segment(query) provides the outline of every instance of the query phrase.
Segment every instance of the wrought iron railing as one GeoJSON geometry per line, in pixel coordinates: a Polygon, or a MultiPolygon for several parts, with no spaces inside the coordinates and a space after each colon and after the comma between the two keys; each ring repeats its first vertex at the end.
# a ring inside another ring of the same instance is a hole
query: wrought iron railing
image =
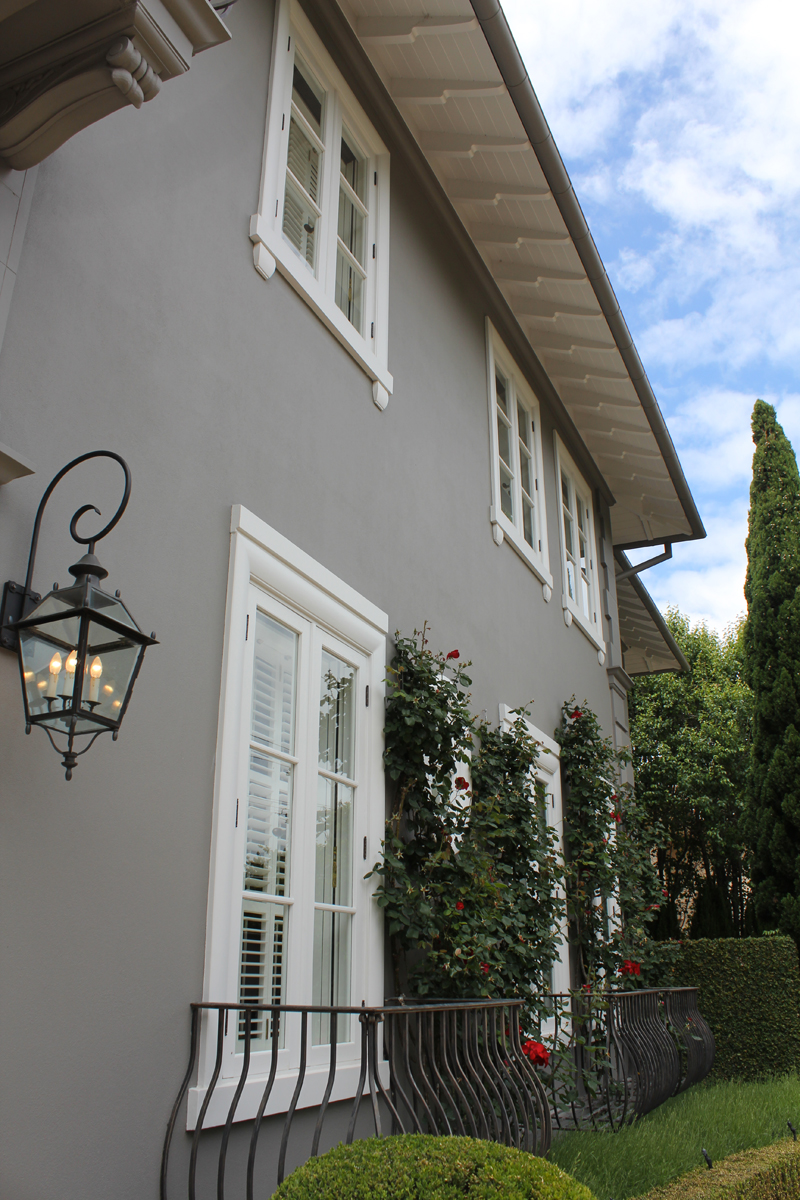
{"type": "Polygon", "coordinates": [[[648,1113],[672,1096],[706,1077],[714,1062],[714,1037],[697,1008],[697,988],[558,994],[546,997],[547,1018],[542,1021],[539,1036],[551,1051],[549,1064],[539,1073],[549,1097],[553,1123],[558,1129],[610,1126],[615,1129],[648,1113]]]}
{"type": "Polygon", "coordinates": [[[534,1068],[521,1043],[520,1000],[394,1004],[371,1008],[193,1004],[190,1060],[169,1121],[162,1157],[160,1200],[188,1191],[189,1200],[254,1200],[268,1195],[295,1166],[341,1140],[408,1132],[471,1136],[495,1141],[540,1155],[548,1153],[553,1125],[560,1129],[609,1125],[614,1129],[652,1110],[669,1097],[705,1077],[713,1064],[714,1037],[697,1010],[697,989],[579,994],[541,996],[543,1014],[538,1037],[550,1053],[548,1065],[534,1068]],[[189,1133],[175,1135],[187,1096],[189,1133]]]}
{"type": "Polygon", "coordinates": [[[544,1089],[521,1046],[519,1028],[520,1000],[479,1001],[473,1002],[392,1005],[378,1008],[339,1008],[292,1006],[249,1006],[209,1003],[192,1005],[191,1058],[171,1115],[162,1156],[161,1199],[168,1200],[175,1129],[183,1104],[202,1057],[211,1069],[207,1083],[194,1093],[198,1109],[185,1162],[189,1200],[213,1195],[208,1182],[215,1180],[217,1200],[224,1200],[228,1175],[237,1177],[230,1193],[252,1200],[266,1192],[255,1184],[259,1153],[267,1156],[275,1166],[266,1176],[279,1185],[287,1173],[287,1156],[294,1133],[307,1147],[299,1160],[318,1154],[329,1107],[338,1109],[334,1139],[352,1143],[366,1108],[370,1127],[358,1135],[414,1132],[481,1137],[541,1155],[548,1151],[551,1135],[550,1111],[544,1089]],[[252,1083],[253,1029],[268,1012],[271,1032],[268,1073],[260,1078],[260,1098],[253,1114],[241,1105],[245,1090],[252,1083]],[[316,1098],[308,1065],[309,1025],[314,1017],[330,1018],[327,1075],[321,1098],[316,1098]],[[223,1070],[229,1014],[231,1030],[238,1033],[238,1075],[224,1118],[218,1108],[212,1129],[207,1129],[223,1070]],[[279,1063],[282,1045],[297,1045],[298,1063],[282,1073],[293,1081],[291,1096],[279,1129],[264,1120],[280,1078],[279,1063]],[[349,1100],[336,1102],[337,1072],[343,1071],[341,1025],[357,1016],[361,1051],[346,1064],[354,1068],[349,1100]],[[298,1128],[298,1110],[312,1106],[314,1119],[298,1128]],[[231,1135],[244,1117],[250,1131],[246,1137],[231,1135]],[[233,1151],[241,1161],[232,1167],[229,1160],[233,1151]],[[307,1083],[312,1083],[310,1100],[303,1095],[307,1083]]]}

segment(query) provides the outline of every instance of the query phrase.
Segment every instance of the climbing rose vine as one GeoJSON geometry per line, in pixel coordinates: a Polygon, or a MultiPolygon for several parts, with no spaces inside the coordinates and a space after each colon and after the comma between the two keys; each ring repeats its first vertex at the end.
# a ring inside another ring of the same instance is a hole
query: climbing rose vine
{"type": "Polygon", "coordinates": [[[456,649],[444,654],[429,649],[425,627],[409,638],[396,634],[396,653],[390,668],[385,735],[385,766],[395,789],[380,862],[372,870],[381,877],[376,896],[387,917],[396,991],[451,999],[481,996],[519,996],[534,1008],[555,953],[560,907],[557,884],[562,872],[554,832],[547,824],[543,797],[533,778],[539,749],[521,712],[508,729],[494,729],[470,715],[468,667],[456,649]]]}
{"type": "Polygon", "coordinates": [[[565,876],[569,938],[579,975],[578,984],[593,986],[601,978],[617,977],[616,986],[635,986],[646,981],[648,965],[657,966],[659,952],[647,932],[652,915],[657,913],[664,896],[651,859],[651,849],[664,841],[661,829],[645,822],[645,815],[624,775],[630,759],[626,751],[616,753],[609,738],[603,738],[598,719],[585,702],[579,707],[574,698],[563,706],[561,724],[554,734],[561,747],[562,772],[565,785],[565,876]]]}

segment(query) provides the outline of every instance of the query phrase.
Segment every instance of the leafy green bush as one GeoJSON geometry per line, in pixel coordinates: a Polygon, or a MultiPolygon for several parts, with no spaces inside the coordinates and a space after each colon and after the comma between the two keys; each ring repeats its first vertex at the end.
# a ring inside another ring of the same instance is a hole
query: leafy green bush
{"type": "Polygon", "coordinates": [[[463,1200],[578,1200],[595,1200],[589,1189],[540,1157],[486,1141],[456,1137],[434,1137],[416,1134],[369,1139],[340,1146],[298,1168],[278,1189],[272,1200],[463,1200]]]}
{"type": "Polygon", "coordinates": [[[716,1042],[716,1055],[712,1078],[751,1079],[793,1071],[800,1066],[800,971],[797,948],[791,937],[770,936],[761,938],[701,939],[679,943],[671,966],[665,967],[663,984],[669,986],[699,986],[699,1010],[712,1029],[716,1042]]]}
{"type": "Polygon", "coordinates": [[[711,1170],[702,1167],[680,1177],[668,1185],[650,1191],[640,1200],[789,1200],[800,1195],[800,1147],[790,1140],[785,1139],[777,1144],[736,1154],[715,1163],[711,1170]]]}

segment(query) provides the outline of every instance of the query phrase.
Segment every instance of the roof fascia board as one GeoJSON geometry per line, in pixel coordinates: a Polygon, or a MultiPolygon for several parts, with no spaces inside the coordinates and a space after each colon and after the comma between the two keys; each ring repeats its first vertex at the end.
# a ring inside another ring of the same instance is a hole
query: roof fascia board
{"type": "Polygon", "coordinates": [[[325,43],[326,47],[392,154],[401,156],[416,175],[423,193],[439,216],[483,290],[488,315],[541,400],[547,407],[565,444],[588,482],[599,489],[608,504],[613,507],[615,499],[607,481],[596,464],[573,420],[455,209],[361,44],[346,14],[339,5],[328,0],[298,0],[325,43]]]}
{"type": "MultiPolygon", "coordinates": [[[[665,643],[679,664],[682,673],[689,673],[691,668],[689,663],[670,631],[660,611],[642,583],[638,575],[630,575],[626,581],[634,588],[638,597],[654,623],[665,643]]],[[[616,561],[624,571],[632,565],[626,555],[617,548],[614,555],[616,561]]],[[[651,673],[664,673],[656,671],[651,673]]]]}
{"type": "Polygon", "coordinates": [[[599,303],[648,420],[693,533],[691,540],[705,538],[706,532],[687,483],[671,437],[624,318],[564,164],[537,98],[504,13],[497,0],[469,0],[525,130],[599,303]]]}

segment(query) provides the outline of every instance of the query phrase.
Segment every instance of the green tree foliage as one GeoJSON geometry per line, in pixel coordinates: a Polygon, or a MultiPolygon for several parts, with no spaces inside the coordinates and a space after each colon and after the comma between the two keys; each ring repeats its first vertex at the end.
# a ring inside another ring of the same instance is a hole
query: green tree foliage
{"type": "Polygon", "coordinates": [[[637,678],[629,697],[630,726],[637,795],[652,822],[663,827],[667,842],[656,850],[659,877],[666,897],[651,931],[659,938],[743,936],[745,932],[746,886],[746,842],[741,825],[745,802],[752,716],[752,694],[744,678],[743,632],[741,623],[719,635],[702,624],[692,627],[687,617],[674,609],[667,611],[667,624],[690,665],[690,673],[666,672],[637,678]]]}
{"type": "Polygon", "coordinates": [[[754,719],[750,782],[746,823],[753,849],[752,878],[756,916],[761,927],[776,927],[800,941],[800,678],[800,480],[795,455],[770,405],[758,400],[752,414],[752,429],[755,446],[747,544],[748,564],[745,591],[748,607],[744,638],[746,676],[754,692],[754,719]]]}
{"type": "Polygon", "coordinates": [[[384,859],[372,869],[381,877],[377,898],[387,917],[397,987],[422,996],[465,998],[483,995],[523,996],[532,1002],[555,955],[559,907],[556,883],[560,870],[553,831],[548,828],[532,774],[539,750],[521,714],[509,730],[495,730],[470,718],[467,667],[453,650],[448,656],[428,650],[424,632],[409,639],[398,636],[389,678],[391,689],[387,704],[385,765],[396,790],[383,848],[384,859]]]}
{"type": "Polygon", "coordinates": [[[651,822],[625,777],[628,753],[615,751],[610,739],[603,737],[598,719],[585,702],[578,707],[573,699],[563,706],[561,724],[554,734],[561,747],[561,766],[566,787],[565,854],[565,880],[569,939],[576,985],[583,986],[616,975],[615,986],[645,984],[656,952],[646,930],[652,913],[657,911],[663,898],[651,860],[651,845],[661,845],[661,830],[651,822]]]}

